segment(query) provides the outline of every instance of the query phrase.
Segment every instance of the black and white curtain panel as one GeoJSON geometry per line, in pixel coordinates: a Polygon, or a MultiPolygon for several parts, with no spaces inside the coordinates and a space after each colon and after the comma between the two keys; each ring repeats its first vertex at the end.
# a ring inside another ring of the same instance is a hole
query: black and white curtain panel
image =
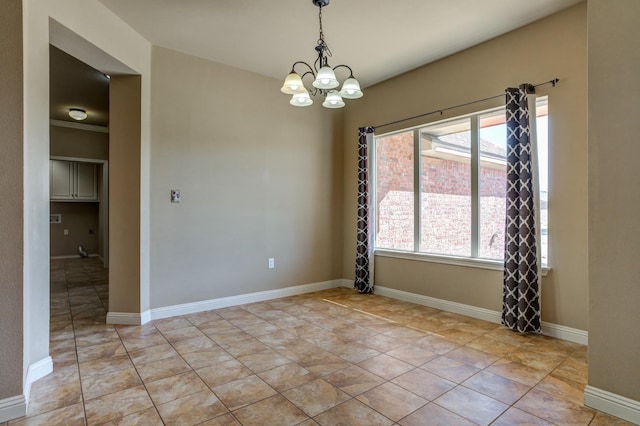
{"type": "Polygon", "coordinates": [[[358,147],[358,167],[357,222],[357,235],[356,258],[354,288],[360,293],[373,293],[373,237],[372,224],[369,205],[370,195],[369,191],[370,187],[369,150],[373,136],[374,129],[370,127],[359,128],[358,147]]]}
{"type": "Polygon", "coordinates": [[[534,86],[526,83],[517,88],[510,88],[506,90],[507,148],[507,189],[503,300],[502,323],[509,328],[522,333],[533,332],[541,333],[539,269],[539,254],[536,231],[538,216],[537,154],[535,137],[532,137],[532,125],[535,126],[535,113],[530,115],[528,100],[535,92],[534,86]]]}

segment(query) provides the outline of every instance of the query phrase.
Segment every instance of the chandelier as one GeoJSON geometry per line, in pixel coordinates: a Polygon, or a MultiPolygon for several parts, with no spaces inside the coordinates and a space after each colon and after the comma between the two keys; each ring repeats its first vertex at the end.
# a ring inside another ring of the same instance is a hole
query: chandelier
{"type": "Polygon", "coordinates": [[[329,5],[330,0],[312,0],[313,4],[319,8],[319,37],[315,49],[318,56],[312,66],[303,61],[298,61],[293,64],[290,72],[286,78],[280,91],[286,94],[293,95],[290,101],[291,105],[302,107],[311,105],[314,101],[310,98],[320,93],[324,98],[323,106],[327,108],[340,108],[345,106],[343,99],[356,99],[363,96],[359,82],[354,78],[352,69],[346,65],[338,65],[332,68],[328,62],[328,57],[332,56],[331,51],[325,41],[322,24],[322,8],[329,5]],[[340,91],[336,90],[340,84],[336,78],[335,71],[339,68],[346,68],[349,72],[349,76],[344,82],[340,91]],[[312,88],[307,89],[302,80],[307,76],[313,77],[312,88]],[[302,76],[295,70],[299,64],[303,69],[302,76]]]}

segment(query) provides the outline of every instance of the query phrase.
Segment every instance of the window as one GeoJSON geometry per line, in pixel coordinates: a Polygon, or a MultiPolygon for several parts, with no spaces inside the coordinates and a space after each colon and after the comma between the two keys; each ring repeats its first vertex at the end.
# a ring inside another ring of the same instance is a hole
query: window
{"type": "MultiPolygon", "coordinates": [[[[503,260],[506,199],[506,129],[504,108],[500,108],[377,137],[375,141],[375,183],[376,249],[418,253],[429,255],[496,261],[503,260]]],[[[547,98],[538,98],[537,103],[538,158],[540,171],[541,235],[540,241],[543,266],[547,264],[548,175],[547,98]]]]}

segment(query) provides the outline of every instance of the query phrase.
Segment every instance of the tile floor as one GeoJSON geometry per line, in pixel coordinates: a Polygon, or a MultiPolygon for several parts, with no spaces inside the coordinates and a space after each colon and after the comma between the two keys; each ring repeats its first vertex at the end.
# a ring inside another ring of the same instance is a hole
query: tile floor
{"type": "Polygon", "coordinates": [[[155,321],[141,326],[105,326],[108,293],[106,275],[97,259],[53,261],[51,267],[51,351],[55,372],[33,384],[27,417],[11,421],[8,425],[163,425],[403,425],[617,425],[630,424],[585,407],[582,402],[587,372],[586,346],[540,336],[521,336],[491,323],[374,295],[359,295],[348,289],[338,289],[155,321]]]}

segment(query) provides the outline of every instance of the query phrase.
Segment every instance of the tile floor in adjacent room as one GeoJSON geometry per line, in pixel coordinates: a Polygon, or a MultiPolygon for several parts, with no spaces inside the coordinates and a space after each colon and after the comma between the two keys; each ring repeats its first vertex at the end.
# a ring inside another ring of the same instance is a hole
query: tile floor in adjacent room
{"type": "Polygon", "coordinates": [[[360,295],[343,288],[154,321],[142,326],[105,326],[108,293],[106,273],[97,259],[52,260],[51,271],[51,352],[55,372],[33,384],[27,417],[10,421],[8,425],[163,425],[381,425],[590,425],[617,425],[630,424],[585,407],[582,402],[587,373],[587,347],[543,336],[522,336],[491,323],[375,295],[360,295]]]}

